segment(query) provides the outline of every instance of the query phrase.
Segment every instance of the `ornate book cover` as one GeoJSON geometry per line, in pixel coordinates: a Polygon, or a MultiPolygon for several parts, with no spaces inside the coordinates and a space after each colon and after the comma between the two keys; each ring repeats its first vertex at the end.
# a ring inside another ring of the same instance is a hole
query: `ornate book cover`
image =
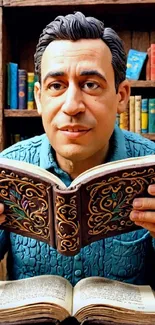
{"type": "Polygon", "coordinates": [[[64,255],[74,255],[78,253],[80,248],[100,239],[131,231],[138,228],[128,217],[132,209],[132,203],[134,198],[148,196],[147,188],[149,184],[155,183],[155,155],[145,156],[146,157],[131,158],[113,162],[94,167],[76,178],[67,189],[65,184],[53,174],[37,166],[26,163],[21,161],[17,161],[4,158],[0,158],[0,201],[4,203],[5,207],[6,220],[0,227],[0,228],[20,234],[24,236],[31,237],[46,242],[64,255]]]}

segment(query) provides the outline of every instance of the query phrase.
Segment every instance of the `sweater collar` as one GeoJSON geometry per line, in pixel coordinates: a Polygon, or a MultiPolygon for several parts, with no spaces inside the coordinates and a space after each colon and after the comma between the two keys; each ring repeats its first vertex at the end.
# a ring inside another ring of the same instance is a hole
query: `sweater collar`
{"type": "Polygon", "coordinates": [[[121,129],[116,124],[114,130],[113,134],[112,135],[110,140],[109,151],[109,152],[106,163],[107,162],[110,162],[118,160],[121,160],[127,158],[127,153],[126,148],[124,135],[121,129]]]}

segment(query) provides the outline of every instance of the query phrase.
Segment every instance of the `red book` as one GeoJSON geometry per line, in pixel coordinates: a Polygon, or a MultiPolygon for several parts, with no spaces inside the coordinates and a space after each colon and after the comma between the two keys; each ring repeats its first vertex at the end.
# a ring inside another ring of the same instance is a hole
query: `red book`
{"type": "Polygon", "coordinates": [[[148,56],[146,66],[146,80],[151,80],[151,48],[150,46],[147,50],[147,54],[148,56]]]}
{"type": "Polygon", "coordinates": [[[155,82],[155,44],[151,44],[151,80],[154,80],[155,82]]]}

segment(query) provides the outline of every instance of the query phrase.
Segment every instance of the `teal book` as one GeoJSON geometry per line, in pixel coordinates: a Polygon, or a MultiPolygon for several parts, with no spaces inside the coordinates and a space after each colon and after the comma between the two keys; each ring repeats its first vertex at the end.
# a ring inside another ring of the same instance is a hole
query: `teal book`
{"type": "Polygon", "coordinates": [[[149,115],[148,118],[149,122],[148,129],[149,133],[155,133],[155,98],[150,98],[149,101],[148,107],[149,111],[149,115]]]}
{"type": "Polygon", "coordinates": [[[140,76],[140,74],[142,70],[144,63],[147,57],[147,52],[143,52],[132,49],[130,49],[127,56],[127,65],[126,74],[126,78],[132,80],[138,80],[140,76]]]}
{"type": "Polygon", "coordinates": [[[8,108],[13,109],[17,109],[18,107],[18,65],[17,63],[9,62],[7,66],[8,83],[7,90],[7,100],[8,108]]]}

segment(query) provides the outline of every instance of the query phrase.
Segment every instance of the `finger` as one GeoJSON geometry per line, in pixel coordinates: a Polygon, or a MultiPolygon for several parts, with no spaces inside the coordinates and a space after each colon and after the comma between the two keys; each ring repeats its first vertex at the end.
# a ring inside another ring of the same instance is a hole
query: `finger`
{"type": "Polygon", "coordinates": [[[153,198],[148,197],[150,198],[140,198],[134,199],[133,204],[133,208],[137,210],[154,210],[155,212],[155,200],[154,196],[153,198]]]}
{"type": "Polygon", "coordinates": [[[130,219],[135,222],[142,222],[151,223],[155,225],[155,212],[149,211],[139,211],[133,210],[130,214],[130,219]]]}
{"type": "Polygon", "coordinates": [[[136,222],[134,223],[138,226],[142,226],[141,227],[146,229],[152,233],[155,233],[155,224],[154,223],[140,222],[136,222]]]}
{"type": "Polygon", "coordinates": [[[149,185],[148,188],[148,193],[152,195],[155,195],[155,184],[151,184],[153,185],[149,185]]]}
{"type": "Polygon", "coordinates": [[[0,224],[1,224],[6,221],[6,215],[2,214],[0,216],[0,224]]]}
{"type": "Polygon", "coordinates": [[[4,211],[4,204],[0,203],[0,213],[1,215],[4,211]]]}

